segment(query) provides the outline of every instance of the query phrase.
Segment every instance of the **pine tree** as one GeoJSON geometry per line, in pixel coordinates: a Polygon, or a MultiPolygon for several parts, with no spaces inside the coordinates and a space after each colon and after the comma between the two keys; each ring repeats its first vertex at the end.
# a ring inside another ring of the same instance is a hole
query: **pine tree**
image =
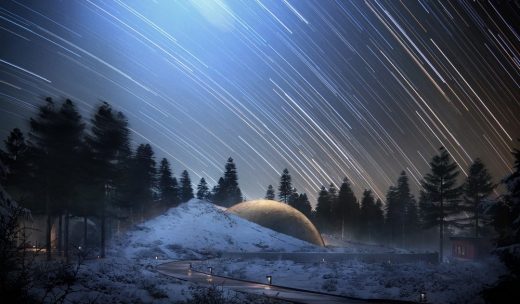
{"type": "Polygon", "coordinates": [[[502,180],[506,188],[506,192],[493,204],[485,211],[493,213],[493,223],[498,234],[496,241],[497,248],[493,251],[498,255],[509,271],[509,273],[500,279],[493,288],[485,290],[482,297],[489,303],[497,303],[508,302],[515,303],[520,301],[520,294],[518,286],[520,286],[520,256],[519,252],[520,244],[520,150],[514,149],[512,153],[514,158],[513,172],[502,180]]]}
{"type": "Polygon", "coordinates": [[[213,187],[212,192],[210,197],[212,202],[216,204],[221,204],[221,203],[225,198],[225,182],[223,177],[220,177],[218,181],[216,186],[213,187]]]}
{"type": "Polygon", "coordinates": [[[425,228],[439,226],[439,260],[443,262],[443,254],[444,236],[446,227],[449,223],[446,221],[446,217],[461,212],[457,205],[461,194],[461,187],[456,185],[456,180],[459,173],[456,163],[452,161],[448,152],[444,148],[440,148],[440,154],[433,157],[430,163],[431,172],[426,175],[421,183],[424,190],[423,199],[425,199],[422,205],[423,221],[425,228]]]}
{"type": "Polygon", "coordinates": [[[398,222],[398,234],[401,245],[404,245],[405,236],[406,232],[406,212],[407,208],[412,200],[412,196],[411,196],[409,187],[408,178],[405,172],[406,171],[402,171],[398,179],[396,188],[397,192],[397,200],[399,203],[400,212],[402,212],[402,215],[398,222]]]}
{"type": "Polygon", "coordinates": [[[84,149],[84,132],[85,126],[80,115],[72,101],[67,99],[62,105],[58,113],[58,123],[57,128],[59,131],[56,139],[60,145],[60,162],[56,164],[56,170],[61,178],[60,183],[62,187],[60,194],[62,201],[61,211],[65,215],[64,232],[64,255],[67,262],[69,258],[69,221],[71,214],[75,207],[73,204],[78,196],[78,186],[81,180],[81,173],[83,168],[80,156],[84,149]]]}
{"type": "MultiPolygon", "coordinates": [[[[85,140],[89,148],[87,160],[88,165],[85,169],[90,177],[89,189],[88,193],[92,195],[90,199],[93,204],[93,209],[84,211],[85,215],[91,214],[99,217],[101,221],[100,237],[101,257],[105,257],[106,219],[107,208],[111,206],[111,200],[114,196],[114,190],[121,193],[126,192],[134,185],[129,184],[127,179],[130,156],[129,131],[126,117],[120,112],[114,112],[110,105],[104,101],[97,109],[91,121],[91,129],[85,140]]],[[[84,218],[85,230],[87,220],[86,215],[84,218]]],[[[84,232],[86,236],[86,229],[84,232]]]]}
{"type": "MultiPolygon", "coordinates": [[[[520,270],[520,257],[518,249],[520,246],[520,150],[514,149],[512,153],[514,158],[513,172],[502,180],[502,182],[506,188],[507,192],[496,201],[488,211],[492,211],[494,228],[498,234],[496,241],[497,250],[495,251],[508,269],[511,275],[500,282],[497,290],[503,293],[502,291],[508,292],[507,296],[510,297],[510,293],[513,293],[513,298],[518,298],[517,286],[519,286],[520,270]]],[[[498,297],[495,299],[502,299],[498,297]]]]}
{"type": "Polygon", "coordinates": [[[291,193],[288,199],[288,205],[289,205],[295,209],[298,203],[299,195],[296,188],[293,188],[291,193]]]}
{"type": "Polygon", "coordinates": [[[6,140],[4,140],[5,147],[5,151],[0,150],[0,161],[2,161],[8,170],[3,178],[0,178],[0,182],[5,185],[6,189],[14,199],[22,204],[23,206],[28,207],[34,212],[38,204],[33,204],[36,206],[27,205],[28,201],[26,197],[29,191],[28,186],[30,175],[29,176],[30,166],[30,152],[24,136],[21,130],[15,127],[10,133],[6,140]]]}
{"type": "Polygon", "coordinates": [[[280,184],[278,189],[279,193],[278,192],[279,199],[281,202],[288,203],[290,197],[293,189],[291,181],[291,177],[287,168],[285,169],[284,169],[280,179],[280,184]]]}
{"type": "Polygon", "coordinates": [[[156,188],[156,164],[152,147],[148,144],[140,144],[137,148],[131,163],[130,175],[131,191],[131,196],[133,200],[132,207],[137,210],[142,217],[144,214],[144,207],[153,200],[153,195],[156,188]]]}
{"type": "Polygon", "coordinates": [[[235,165],[231,156],[226,163],[225,168],[224,177],[219,180],[219,184],[213,189],[212,201],[222,206],[229,207],[233,205],[242,201],[242,194],[240,189],[238,185],[238,179],[235,165]]]}
{"type": "Polygon", "coordinates": [[[275,193],[272,185],[268,185],[267,191],[266,192],[265,199],[270,200],[274,200],[275,198],[275,193]]]}
{"type": "Polygon", "coordinates": [[[352,238],[352,232],[356,229],[359,213],[359,206],[356,198],[352,190],[348,179],[345,177],[342,184],[341,184],[336,203],[332,206],[336,224],[337,230],[341,231],[341,236],[343,240],[345,234],[345,230],[349,231],[352,238]]]}
{"type": "Polygon", "coordinates": [[[162,202],[169,206],[175,206],[179,202],[178,193],[178,187],[176,179],[172,175],[170,165],[167,159],[163,158],[161,161],[159,171],[159,177],[158,186],[161,197],[162,202]]]}
{"type": "Polygon", "coordinates": [[[416,210],[412,196],[410,192],[407,174],[403,170],[398,179],[396,187],[390,187],[386,199],[386,231],[389,235],[392,243],[398,242],[403,246],[405,242],[405,237],[412,232],[413,227],[416,216],[416,210]],[[406,226],[410,224],[410,228],[406,226]]]}
{"type": "Polygon", "coordinates": [[[399,237],[401,229],[401,223],[403,223],[404,217],[404,207],[398,199],[397,187],[393,186],[390,186],[387,192],[386,197],[386,202],[385,206],[386,214],[385,220],[386,232],[388,239],[391,244],[395,244],[399,237]]]}
{"type": "Polygon", "coordinates": [[[83,136],[84,124],[72,101],[66,100],[58,110],[55,109],[54,104],[51,98],[47,98],[45,105],[41,106],[36,119],[31,118],[30,122],[31,130],[30,136],[31,140],[31,149],[34,153],[36,190],[45,200],[47,219],[46,243],[47,259],[51,259],[50,234],[52,216],[65,214],[65,258],[68,259],[68,222],[73,200],[78,190],[77,186],[81,170],[80,152],[83,146],[83,136]]]}
{"type": "Polygon", "coordinates": [[[375,203],[374,199],[370,190],[365,190],[362,196],[360,210],[360,228],[362,237],[368,236],[368,239],[371,240],[373,231],[372,216],[372,210],[374,209],[375,203]]]}
{"type": "MultiPolygon", "coordinates": [[[[497,247],[503,247],[520,244],[520,150],[514,149],[512,153],[515,160],[513,167],[513,173],[506,177],[502,182],[506,187],[507,191],[505,195],[496,203],[493,221],[494,228],[498,232],[497,247]]],[[[503,253],[503,258],[505,259],[506,265],[518,275],[520,271],[520,260],[513,250],[505,250],[503,253]]]]}
{"type": "Polygon", "coordinates": [[[384,228],[384,216],[383,205],[382,201],[378,198],[376,201],[374,212],[373,214],[375,237],[376,240],[380,240],[383,236],[384,228]]]}
{"type": "Polygon", "coordinates": [[[338,195],[337,190],[334,184],[331,182],[329,185],[328,192],[328,196],[330,207],[330,218],[329,223],[331,232],[335,232],[339,231],[338,226],[337,220],[337,216],[334,212],[335,210],[335,206],[337,206],[338,202],[337,203],[338,195]]]}
{"type": "Polygon", "coordinates": [[[53,189],[56,189],[52,165],[54,161],[52,152],[57,150],[56,144],[53,138],[56,131],[57,112],[52,99],[48,97],[45,101],[45,104],[39,107],[37,117],[30,119],[31,132],[29,133],[31,150],[33,154],[35,166],[35,180],[33,181],[35,196],[39,195],[45,200],[46,226],[45,236],[46,242],[46,249],[47,259],[51,260],[51,238],[52,218],[56,211],[55,206],[53,189]]]}
{"type": "Polygon", "coordinates": [[[475,231],[475,237],[478,238],[480,234],[479,221],[480,217],[479,215],[481,207],[481,203],[490,195],[494,188],[491,176],[485,166],[478,157],[472,164],[469,169],[469,173],[463,188],[464,193],[463,210],[473,215],[475,231]]]}
{"type": "Polygon", "coordinates": [[[191,186],[191,181],[187,170],[185,170],[181,173],[180,182],[180,196],[181,202],[186,202],[193,198],[194,198],[192,184],[191,186]]]}
{"type": "Polygon", "coordinates": [[[378,198],[377,203],[374,198],[371,190],[364,190],[361,202],[360,215],[360,221],[361,235],[367,238],[371,242],[379,238],[382,231],[384,220],[382,207],[382,203],[378,198]]]}
{"type": "Polygon", "coordinates": [[[209,189],[207,185],[207,183],[204,178],[201,178],[199,183],[197,187],[197,193],[196,195],[197,199],[203,200],[207,200],[208,199],[210,194],[209,189]]]}
{"type": "Polygon", "coordinates": [[[223,204],[229,207],[242,201],[242,194],[240,189],[238,185],[238,178],[236,169],[236,165],[234,164],[233,160],[230,156],[225,166],[224,178],[225,198],[223,204]]]}
{"type": "Polygon", "coordinates": [[[308,218],[311,218],[312,208],[307,196],[305,193],[300,193],[302,194],[299,194],[294,207],[296,209],[302,213],[308,218]]]}
{"type": "Polygon", "coordinates": [[[420,230],[420,222],[417,203],[415,199],[416,198],[412,198],[409,202],[406,207],[405,214],[405,230],[407,235],[413,237],[418,235],[418,231],[420,230]]]}
{"type": "Polygon", "coordinates": [[[420,189],[419,193],[418,208],[418,212],[420,225],[422,229],[427,229],[433,227],[430,223],[436,220],[436,216],[435,205],[432,204],[426,192],[420,189]]]}
{"type": "Polygon", "coordinates": [[[332,208],[331,203],[327,189],[323,185],[318,194],[318,199],[316,207],[316,219],[317,223],[321,230],[325,231],[329,231],[331,227],[332,214],[331,211],[332,208]]]}

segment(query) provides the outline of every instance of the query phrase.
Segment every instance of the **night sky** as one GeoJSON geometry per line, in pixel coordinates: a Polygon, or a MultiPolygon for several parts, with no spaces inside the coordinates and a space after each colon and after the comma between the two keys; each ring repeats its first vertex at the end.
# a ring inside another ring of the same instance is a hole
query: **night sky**
{"type": "Polygon", "coordinates": [[[344,176],[351,180],[358,198],[364,188],[371,188],[381,198],[402,170],[406,171],[416,192],[420,178],[428,171],[428,161],[444,145],[465,172],[474,158],[481,157],[490,169],[496,182],[510,171],[512,160],[510,153],[520,135],[520,40],[518,23],[520,8],[519,1],[413,1],[409,0],[367,1],[242,0],[144,1],[4,1],[0,3],[0,135],[3,141],[14,126],[28,131],[28,117],[34,116],[44,97],[50,96],[59,101],[69,98],[76,102],[83,116],[88,119],[101,100],[109,102],[128,117],[134,143],[150,142],[156,153],[156,160],[167,156],[176,176],[187,168],[195,185],[202,176],[213,186],[222,174],[227,157],[233,157],[237,165],[240,186],[247,199],[263,197],[268,183],[277,186],[282,169],[288,167],[298,192],[306,192],[314,205],[319,186],[332,182],[339,186],[344,176]]]}

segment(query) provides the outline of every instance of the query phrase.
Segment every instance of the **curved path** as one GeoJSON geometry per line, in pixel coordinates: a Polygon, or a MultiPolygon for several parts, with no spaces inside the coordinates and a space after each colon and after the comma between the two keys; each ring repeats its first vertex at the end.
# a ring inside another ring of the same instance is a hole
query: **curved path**
{"type": "Polygon", "coordinates": [[[196,284],[209,286],[214,285],[229,288],[238,291],[252,294],[256,294],[297,303],[322,303],[326,304],[347,303],[411,303],[409,302],[390,300],[366,300],[324,293],[274,285],[270,285],[249,281],[219,276],[190,269],[190,264],[196,261],[176,261],[158,265],[156,269],[160,273],[185,281],[188,281],[196,284]]]}

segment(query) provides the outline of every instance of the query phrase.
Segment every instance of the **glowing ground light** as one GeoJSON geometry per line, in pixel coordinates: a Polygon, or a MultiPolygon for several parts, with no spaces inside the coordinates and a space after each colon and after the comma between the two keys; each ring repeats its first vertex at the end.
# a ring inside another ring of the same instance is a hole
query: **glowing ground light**
{"type": "Polygon", "coordinates": [[[272,285],[272,277],[273,276],[269,275],[267,276],[266,276],[268,284],[271,285],[272,285]]]}
{"type": "Polygon", "coordinates": [[[425,292],[421,292],[419,296],[419,302],[422,303],[426,303],[427,301],[426,293],[425,292]]]}

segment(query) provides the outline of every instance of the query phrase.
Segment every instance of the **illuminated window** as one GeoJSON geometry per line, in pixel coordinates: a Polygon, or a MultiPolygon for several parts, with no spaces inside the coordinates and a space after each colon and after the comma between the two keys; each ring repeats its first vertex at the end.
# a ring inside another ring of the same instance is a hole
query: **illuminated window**
{"type": "Polygon", "coordinates": [[[464,246],[462,245],[456,245],[455,250],[457,256],[465,256],[466,254],[466,250],[464,246]]]}

